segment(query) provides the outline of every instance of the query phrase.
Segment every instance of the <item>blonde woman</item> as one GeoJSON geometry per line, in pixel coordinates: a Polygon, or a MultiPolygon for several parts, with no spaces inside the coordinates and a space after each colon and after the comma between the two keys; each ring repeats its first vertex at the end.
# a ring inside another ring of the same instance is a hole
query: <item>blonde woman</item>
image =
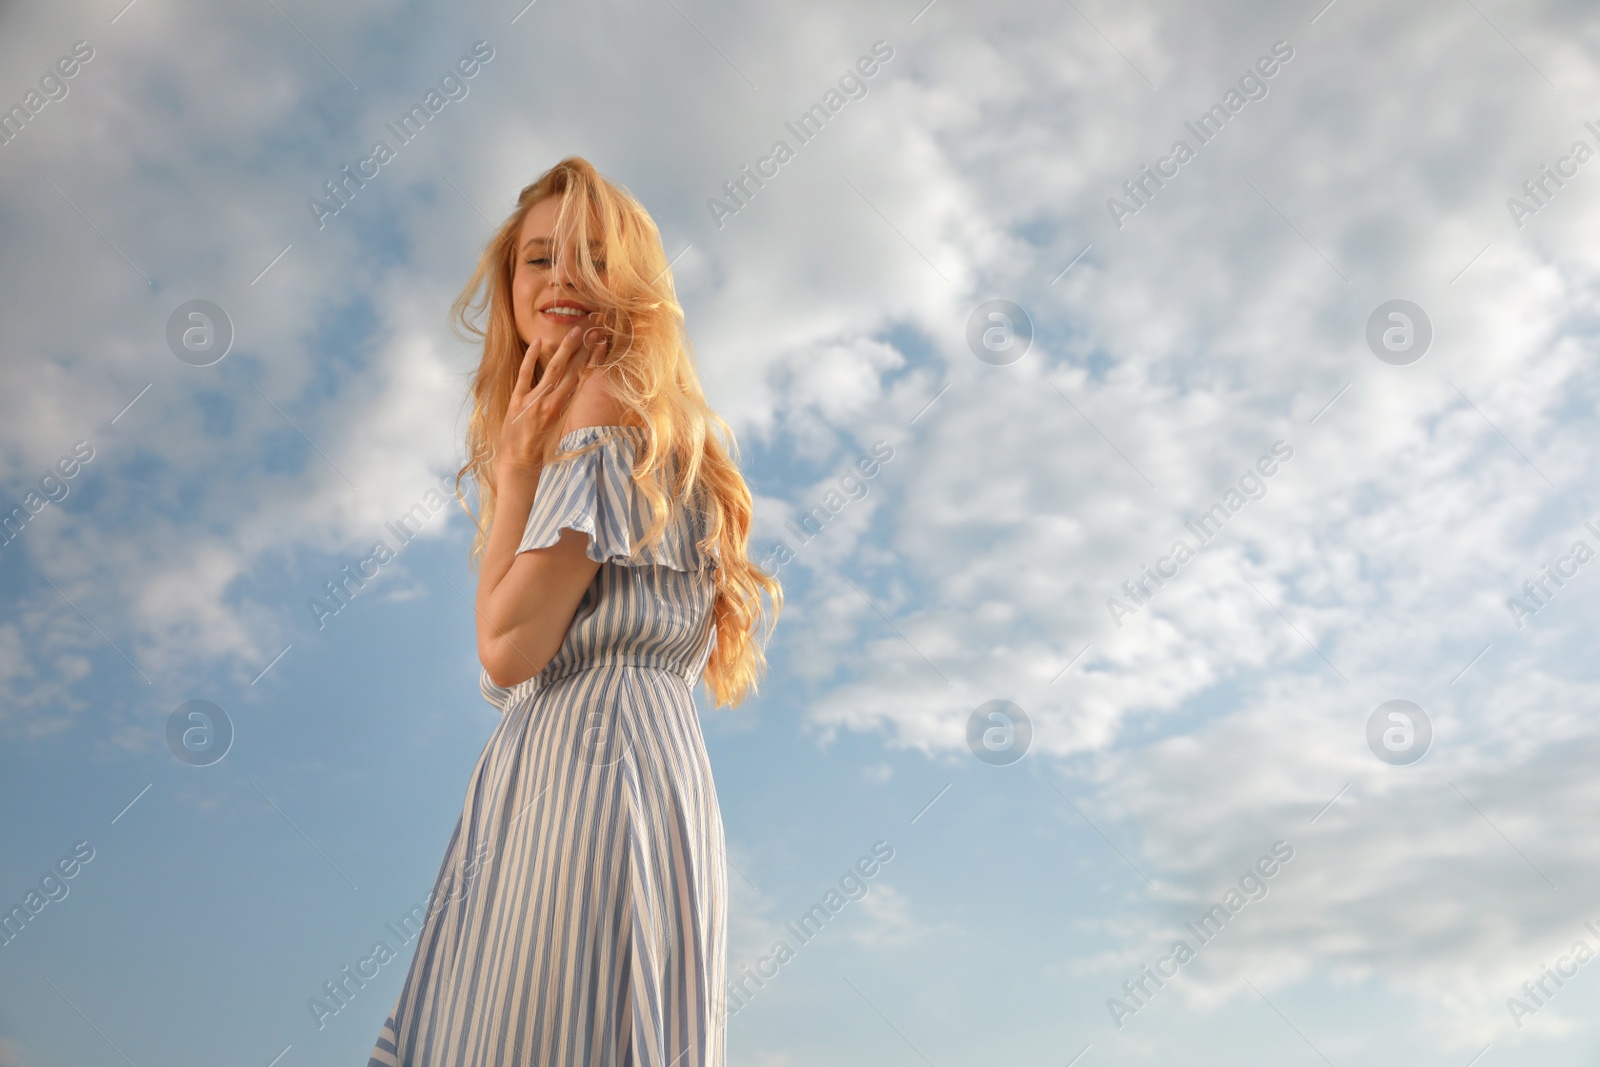
{"type": "Polygon", "coordinates": [[[482,692],[503,714],[475,768],[425,915],[417,916],[415,959],[369,1061],[383,1067],[723,1067],[726,875],[722,821],[692,691],[702,677],[717,706],[733,706],[755,690],[766,665],[759,637],[763,591],[781,612],[782,587],[747,558],[752,502],[728,425],[708,407],[696,373],[658,231],[642,205],[575,156],[557,164],[522,192],[451,311],[484,350],[472,389],[466,467],[479,492],[477,630],[482,692]]]}

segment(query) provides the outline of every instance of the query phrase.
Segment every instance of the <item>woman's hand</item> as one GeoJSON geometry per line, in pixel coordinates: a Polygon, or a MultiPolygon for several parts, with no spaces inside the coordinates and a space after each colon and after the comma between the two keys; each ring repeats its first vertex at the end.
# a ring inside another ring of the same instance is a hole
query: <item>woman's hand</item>
{"type": "Polygon", "coordinates": [[[556,349],[537,384],[532,381],[534,371],[544,350],[544,339],[536,338],[526,351],[515,383],[497,445],[496,470],[507,469],[520,473],[536,471],[543,461],[538,446],[550,426],[559,424],[591,358],[602,359],[608,346],[602,329],[583,322],[571,328],[556,349]]]}
{"type": "Polygon", "coordinates": [[[479,658],[493,683],[512,686],[534,675],[557,653],[580,601],[601,564],[587,557],[588,534],[565,528],[554,546],[518,552],[535,497],[543,458],[539,443],[547,432],[562,425],[574,403],[587,407],[595,386],[604,384],[603,369],[597,365],[608,347],[606,330],[580,318],[557,346],[536,385],[531,381],[546,345],[536,339],[524,354],[497,444],[494,475],[497,500],[480,569],[476,608],[479,658]]]}

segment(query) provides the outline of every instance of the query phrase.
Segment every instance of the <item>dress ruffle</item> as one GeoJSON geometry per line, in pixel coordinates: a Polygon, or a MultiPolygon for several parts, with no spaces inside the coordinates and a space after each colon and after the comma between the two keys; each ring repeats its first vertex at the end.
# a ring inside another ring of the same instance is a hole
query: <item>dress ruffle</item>
{"type": "Polygon", "coordinates": [[[593,451],[553,462],[541,471],[535,497],[518,552],[555,545],[561,529],[568,528],[591,535],[585,554],[592,560],[634,566],[660,565],[692,573],[716,564],[715,558],[700,551],[696,540],[703,535],[692,510],[672,502],[674,512],[659,540],[635,554],[636,546],[641,546],[648,528],[649,504],[643,488],[635,482],[632,470],[638,444],[646,432],[642,427],[616,426],[588,426],[567,433],[558,444],[563,451],[579,448],[603,437],[603,443],[593,451]]]}

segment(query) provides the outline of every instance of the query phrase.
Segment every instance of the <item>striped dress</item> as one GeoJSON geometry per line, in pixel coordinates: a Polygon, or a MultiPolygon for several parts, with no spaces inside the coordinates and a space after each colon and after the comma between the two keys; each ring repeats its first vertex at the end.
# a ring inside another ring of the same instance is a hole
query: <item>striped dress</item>
{"type": "Polygon", "coordinates": [[[587,556],[602,563],[557,654],[539,674],[507,690],[480,676],[482,693],[503,715],[472,772],[462,810],[420,924],[413,963],[368,1062],[377,1067],[724,1067],[726,894],[723,825],[692,692],[712,650],[713,556],[701,554],[699,513],[676,504],[664,537],[627,563],[647,528],[645,499],[630,473],[644,428],[596,425],[575,430],[560,440],[564,451],[602,440],[598,449],[544,467],[519,551],[553,545],[564,527],[590,534],[587,556]]]}

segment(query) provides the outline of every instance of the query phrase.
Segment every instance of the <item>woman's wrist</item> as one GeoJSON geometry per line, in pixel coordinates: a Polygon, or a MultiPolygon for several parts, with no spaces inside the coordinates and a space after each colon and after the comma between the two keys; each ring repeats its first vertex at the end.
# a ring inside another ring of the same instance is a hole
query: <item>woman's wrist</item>
{"type": "Polygon", "coordinates": [[[497,493],[511,490],[520,485],[535,486],[542,465],[537,460],[500,456],[494,463],[494,476],[497,493]]]}

